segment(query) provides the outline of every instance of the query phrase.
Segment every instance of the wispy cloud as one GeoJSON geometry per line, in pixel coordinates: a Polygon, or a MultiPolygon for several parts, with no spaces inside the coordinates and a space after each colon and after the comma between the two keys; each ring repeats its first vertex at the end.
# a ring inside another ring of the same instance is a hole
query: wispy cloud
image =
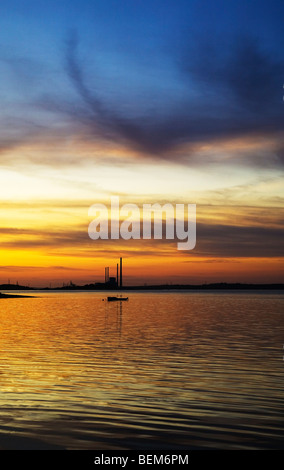
{"type": "Polygon", "coordinates": [[[230,224],[216,224],[201,222],[197,223],[197,241],[196,248],[191,251],[177,251],[177,238],[170,240],[164,239],[136,240],[91,240],[88,235],[87,226],[83,226],[75,230],[57,230],[47,229],[43,236],[43,230],[37,229],[16,229],[12,227],[1,228],[0,233],[2,237],[1,246],[5,249],[41,250],[50,256],[87,257],[105,257],[109,255],[118,256],[117,252],[124,256],[139,257],[152,256],[159,257],[174,256],[206,257],[210,258],[214,257],[225,258],[284,257],[283,224],[277,223],[272,226],[266,227],[258,224],[253,220],[254,224],[250,224],[246,220],[246,225],[230,224]]]}
{"type": "MultiPolygon", "coordinates": [[[[178,68],[182,71],[181,78],[183,82],[188,81],[188,93],[185,93],[183,103],[174,100],[172,96],[167,96],[170,115],[157,112],[153,115],[139,115],[139,103],[136,116],[129,116],[121,111],[114,101],[111,105],[105,104],[94,80],[88,88],[84,78],[84,65],[78,59],[78,39],[73,35],[68,42],[66,58],[68,75],[81,100],[85,104],[90,128],[95,132],[99,129],[104,137],[125,142],[143,152],[170,158],[168,152],[181,144],[187,143],[206,142],[212,140],[264,132],[276,134],[282,131],[284,122],[281,89],[284,71],[283,62],[272,58],[264,52],[258,42],[250,38],[236,38],[229,49],[217,43],[211,43],[209,48],[196,43],[190,51],[176,50],[178,68]],[[192,88],[198,92],[198,99],[193,99],[192,88]]],[[[145,69],[145,74],[151,73],[145,69]]],[[[114,91],[116,85],[114,76],[114,91]]]]}
{"type": "MultiPolygon", "coordinates": [[[[202,166],[211,160],[198,151],[199,146],[233,138],[250,136],[256,140],[264,135],[275,140],[273,146],[262,156],[244,152],[244,158],[237,161],[241,165],[249,161],[252,166],[265,166],[265,162],[270,162],[271,166],[282,166],[283,131],[284,119],[282,96],[282,85],[284,73],[284,62],[270,56],[259,42],[249,37],[236,37],[225,44],[220,44],[216,38],[205,43],[195,38],[193,44],[189,48],[190,38],[184,36],[184,45],[168,49],[173,58],[172,63],[176,89],[183,90],[183,99],[177,96],[154,89],[155,107],[154,112],[150,100],[141,107],[141,81],[137,83],[136,96],[127,97],[127,69],[124,84],[114,74],[112,90],[107,102],[95,74],[90,75],[88,64],[97,60],[95,56],[80,55],[80,43],[78,33],[72,32],[66,42],[61,74],[65,71],[65,80],[69,80],[70,90],[63,94],[56,91],[56,75],[46,72],[46,76],[53,76],[53,80],[47,80],[43,86],[41,63],[36,64],[34,60],[27,73],[28,59],[21,57],[5,58],[2,53],[2,60],[20,80],[32,89],[34,81],[41,81],[41,86],[26,94],[24,105],[26,116],[11,108],[10,113],[2,119],[0,151],[5,153],[8,149],[28,142],[61,143],[77,136],[94,145],[105,142],[133,150],[134,157],[161,159],[202,166]],[[125,106],[121,106],[120,90],[124,87],[125,106]]],[[[55,160],[51,155],[47,158],[40,156],[48,164],[68,164],[68,158],[57,155],[55,160]]],[[[152,71],[144,68],[146,78],[152,71]]],[[[77,163],[85,158],[79,155],[77,163]]]]}

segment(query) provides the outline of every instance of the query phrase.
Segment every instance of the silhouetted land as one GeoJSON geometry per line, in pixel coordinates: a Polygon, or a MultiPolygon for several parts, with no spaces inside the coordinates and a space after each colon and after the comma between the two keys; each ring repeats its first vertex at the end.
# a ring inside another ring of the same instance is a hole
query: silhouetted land
{"type": "MultiPolygon", "coordinates": [[[[72,284],[60,287],[48,287],[40,288],[23,286],[16,284],[4,284],[0,285],[0,290],[8,291],[15,290],[21,290],[33,291],[37,290],[76,291],[80,291],[84,290],[91,291],[113,291],[130,290],[137,291],[174,290],[199,290],[203,291],[214,290],[284,290],[284,284],[279,283],[265,284],[241,283],[228,283],[223,282],[219,283],[213,283],[197,285],[181,284],[167,284],[155,285],[131,286],[117,287],[116,285],[105,283],[100,283],[81,285],[72,284]]],[[[0,299],[3,294],[0,294],[0,299]]]]}
{"type": "Polygon", "coordinates": [[[6,293],[4,294],[0,292],[0,299],[15,298],[21,298],[32,297],[34,296],[30,296],[15,294],[6,294],[6,293]]]}
{"type": "Polygon", "coordinates": [[[0,284],[0,289],[3,290],[34,290],[35,288],[27,286],[23,286],[16,284],[2,284],[1,286],[0,284]]]}

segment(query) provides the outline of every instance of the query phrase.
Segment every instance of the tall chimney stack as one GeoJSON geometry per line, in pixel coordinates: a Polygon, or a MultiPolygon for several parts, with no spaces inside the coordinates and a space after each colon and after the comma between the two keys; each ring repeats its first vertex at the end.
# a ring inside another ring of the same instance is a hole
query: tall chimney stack
{"type": "Polygon", "coordinates": [[[120,287],[122,287],[122,258],[120,258],[120,287]]]}

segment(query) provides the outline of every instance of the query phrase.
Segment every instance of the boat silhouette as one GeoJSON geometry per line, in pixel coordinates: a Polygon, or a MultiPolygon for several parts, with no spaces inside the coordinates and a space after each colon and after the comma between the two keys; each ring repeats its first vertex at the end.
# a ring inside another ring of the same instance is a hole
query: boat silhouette
{"type": "Polygon", "coordinates": [[[128,297],[123,297],[109,296],[108,298],[107,296],[107,301],[128,301],[128,297]]]}

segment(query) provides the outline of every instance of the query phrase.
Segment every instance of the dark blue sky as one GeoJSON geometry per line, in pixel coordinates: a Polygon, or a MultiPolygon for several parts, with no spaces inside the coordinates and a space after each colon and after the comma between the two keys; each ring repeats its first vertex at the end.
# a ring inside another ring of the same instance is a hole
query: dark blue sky
{"type": "Polygon", "coordinates": [[[0,10],[0,96],[2,107],[0,126],[1,146],[5,147],[65,124],[72,129],[85,127],[90,138],[100,138],[124,143],[143,152],[171,158],[169,152],[179,144],[238,136],[248,133],[280,133],[283,127],[282,85],[284,81],[283,60],[284,2],[279,0],[266,1],[256,0],[238,1],[166,0],[144,1],[122,0],[38,1],[2,0],[0,10]]]}

